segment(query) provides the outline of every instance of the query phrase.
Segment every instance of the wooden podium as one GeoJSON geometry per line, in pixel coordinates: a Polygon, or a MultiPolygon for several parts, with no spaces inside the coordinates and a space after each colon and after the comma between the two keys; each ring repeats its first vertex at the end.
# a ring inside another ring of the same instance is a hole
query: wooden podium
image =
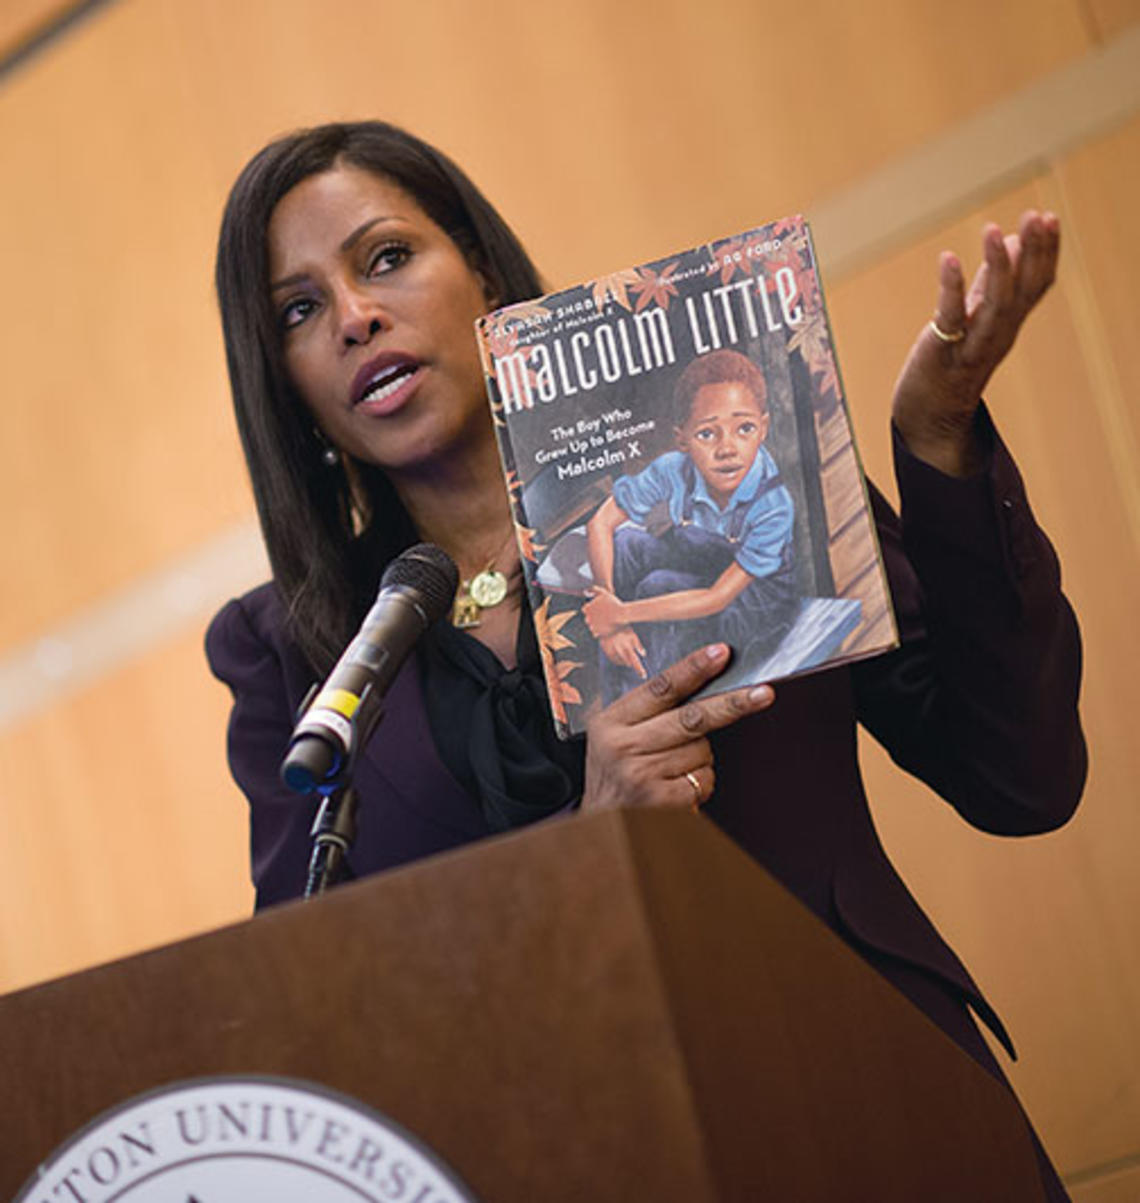
{"type": "Polygon", "coordinates": [[[485,1203],[581,1203],[588,1201],[840,1203],[1021,1203],[1043,1198],[1026,1125],[1011,1095],[706,820],[692,814],[627,811],[550,822],[339,889],[316,902],[290,904],[233,927],[0,998],[0,1198],[9,1199],[49,1153],[96,1114],[156,1086],[213,1073],[277,1074],[316,1082],[355,1097],[402,1124],[444,1159],[485,1203]]]}

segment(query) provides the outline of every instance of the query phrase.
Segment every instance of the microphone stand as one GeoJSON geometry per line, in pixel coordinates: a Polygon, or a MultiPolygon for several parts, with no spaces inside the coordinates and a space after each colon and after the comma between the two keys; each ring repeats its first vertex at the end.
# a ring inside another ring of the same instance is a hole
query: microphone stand
{"type": "Polygon", "coordinates": [[[357,756],[369,739],[382,715],[384,696],[419,637],[451,608],[459,576],[454,563],[440,548],[422,543],[399,555],[382,573],[379,595],[359,631],[321,686],[315,684],[302,702],[280,772],[284,784],[299,793],[323,796],[311,831],[314,841],[304,895],[306,899],[322,894],[345,876],[346,860],[356,835],[357,798],[351,782],[357,756]]]}
{"type": "MultiPolygon", "coordinates": [[[[348,759],[322,784],[311,787],[310,792],[318,792],[323,796],[310,833],[314,840],[303,897],[307,900],[320,895],[344,879],[347,866],[346,860],[357,835],[357,792],[351,783],[358,751],[368,742],[383,713],[382,707],[372,711],[360,730],[353,720],[354,734],[350,742],[351,752],[348,759]]],[[[301,712],[304,712],[318,688],[315,684],[302,703],[301,712]]],[[[369,684],[362,695],[362,703],[373,687],[369,684]]]]}
{"type": "Polygon", "coordinates": [[[357,797],[355,788],[350,785],[343,785],[324,795],[310,834],[315,837],[304,895],[305,900],[320,895],[343,878],[346,857],[356,837],[356,815],[357,797]]]}

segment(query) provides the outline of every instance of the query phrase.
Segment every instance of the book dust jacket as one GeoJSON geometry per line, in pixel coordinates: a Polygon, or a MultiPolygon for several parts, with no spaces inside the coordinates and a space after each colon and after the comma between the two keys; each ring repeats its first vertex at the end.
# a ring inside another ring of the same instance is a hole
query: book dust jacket
{"type": "Polygon", "coordinates": [[[702,644],[724,640],[734,651],[729,667],[705,692],[779,680],[877,654],[897,644],[897,632],[862,471],[853,440],[808,226],[795,217],[493,312],[477,322],[479,344],[556,727],[563,737],[583,731],[589,715],[702,644]]]}

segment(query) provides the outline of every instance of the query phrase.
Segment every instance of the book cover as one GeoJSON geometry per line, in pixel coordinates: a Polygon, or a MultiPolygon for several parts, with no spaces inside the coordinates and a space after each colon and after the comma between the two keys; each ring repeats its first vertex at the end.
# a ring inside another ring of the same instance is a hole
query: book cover
{"type": "Polygon", "coordinates": [[[734,649],[732,663],[707,692],[784,679],[885,651],[897,643],[897,632],[864,479],[852,435],[808,225],[794,217],[496,311],[478,320],[477,335],[555,722],[563,738],[584,730],[589,715],[701,644],[724,640],[734,649]]]}

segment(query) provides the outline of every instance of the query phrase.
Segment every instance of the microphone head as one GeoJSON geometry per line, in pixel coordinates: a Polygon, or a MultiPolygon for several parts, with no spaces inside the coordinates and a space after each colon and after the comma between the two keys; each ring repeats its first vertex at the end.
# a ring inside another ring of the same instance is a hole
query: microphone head
{"type": "Polygon", "coordinates": [[[420,596],[422,608],[430,626],[451,610],[459,580],[458,569],[450,557],[438,546],[422,542],[406,550],[388,565],[381,578],[380,591],[396,587],[409,587],[415,589],[420,596]]]}

